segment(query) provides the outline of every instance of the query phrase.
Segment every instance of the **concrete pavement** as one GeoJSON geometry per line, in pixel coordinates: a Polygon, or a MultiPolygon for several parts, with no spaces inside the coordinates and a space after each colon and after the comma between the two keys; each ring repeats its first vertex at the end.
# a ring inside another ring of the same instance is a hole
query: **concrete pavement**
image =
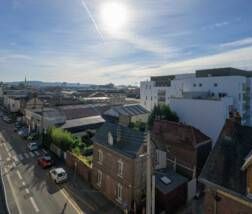
{"type": "MultiPolygon", "coordinates": [[[[38,156],[42,155],[45,151],[41,150],[34,152],[29,152],[26,146],[27,142],[19,137],[14,131],[14,126],[11,124],[7,124],[0,120],[0,155],[2,159],[1,164],[3,171],[2,177],[6,188],[6,193],[9,207],[11,213],[19,213],[23,214],[30,213],[44,213],[48,214],[61,213],[71,214],[80,213],[121,213],[121,211],[99,193],[90,188],[88,184],[84,182],[78,176],[74,179],[71,171],[69,171],[69,180],[66,184],[57,185],[49,178],[48,171],[40,168],[36,161],[38,156]]],[[[58,162],[57,164],[64,167],[64,163],[58,162]]]]}

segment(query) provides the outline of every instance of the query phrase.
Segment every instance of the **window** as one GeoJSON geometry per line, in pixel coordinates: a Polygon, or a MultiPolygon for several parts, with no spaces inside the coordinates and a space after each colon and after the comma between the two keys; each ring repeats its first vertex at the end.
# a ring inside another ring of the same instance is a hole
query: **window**
{"type": "Polygon", "coordinates": [[[199,87],[202,87],[202,83],[199,83],[199,87]]]}
{"type": "Polygon", "coordinates": [[[98,170],[97,173],[97,185],[100,187],[102,183],[102,171],[98,170]]]}
{"type": "Polygon", "coordinates": [[[98,150],[98,163],[102,164],[103,160],[103,152],[100,150],[98,150]]]}
{"type": "Polygon", "coordinates": [[[196,87],[196,83],[195,84],[194,82],[193,87],[196,87]]]}
{"type": "Polygon", "coordinates": [[[117,185],[116,192],[116,199],[120,204],[122,201],[122,186],[119,182],[117,185]]]}
{"type": "Polygon", "coordinates": [[[118,176],[123,177],[123,164],[122,160],[119,160],[117,163],[118,169],[117,171],[118,173],[117,172],[118,176]]]}
{"type": "Polygon", "coordinates": [[[108,136],[108,143],[109,145],[113,145],[113,137],[111,133],[109,131],[108,136]]]}
{"type": "Polygon", "coordinates": [[[216,83],[214,83],[214,87],[217,87],[219,85],[216,83]]]}
{"type": "Polygon", "coordinates": [[[146,99],[147,101],[147,97],[146,95],[146,99]]]}

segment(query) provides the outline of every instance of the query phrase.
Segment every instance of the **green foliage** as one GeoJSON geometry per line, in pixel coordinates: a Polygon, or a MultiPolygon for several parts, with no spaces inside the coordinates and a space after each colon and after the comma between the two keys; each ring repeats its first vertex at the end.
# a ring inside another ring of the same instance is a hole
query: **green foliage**
{"type": "Polygon", "coordinates": [[[173,112],[168,105],[155,105],[148,119],[148,128],[150,129],[153,125],[155,120],[160,120],[160,119],[172,121],[178,122],[179,121],[179,117],[177,116],[176,112],[173,112]]]}
{"type": "Polygon", "coordinates": [[[53,127],[49,129],[47,134],[45,137],[45,144],[49,147],[51,142],[52,143],[53,143],[64,151],[70,151],[74,154],[87,165],[90,166],[92,162],[93,146],[89,144],[89,143],[85,137],[85,141],[82,141],[81,138],[76,137],[70,133],[62,129],[53,127]]]}
{"type": "Polygon", "coordinates": [[[146,123],[145,123],[141,121],[137,121],[133,123],[131,123],[130,122],[129,127],[139,131],[145,131],[146,129],[146,123]]]}
{"type": "Polygon", "coordinates": [[[75,147],[79,145],[80,143],[79,139],[75,137],[70,133],[62,129],[53,127],[53,128],[50,129],[48,133],[48,139],[46,140],[49,140],[64,151],[68,151],[75,147]]]}

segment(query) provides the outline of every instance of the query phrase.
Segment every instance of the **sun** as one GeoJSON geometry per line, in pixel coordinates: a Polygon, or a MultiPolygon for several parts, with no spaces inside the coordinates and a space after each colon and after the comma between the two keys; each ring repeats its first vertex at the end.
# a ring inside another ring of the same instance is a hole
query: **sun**
{"type": "Polygon", "coordinates": [[[129,11],[126,5],[122,3],[118,2],[112,2],[114,1],[110,2],[102,3],[100,13],[102,25],[102,28],[108,33],[112,35],[119,35],[126,27],[128,23],[129,19],[129,11]]]}

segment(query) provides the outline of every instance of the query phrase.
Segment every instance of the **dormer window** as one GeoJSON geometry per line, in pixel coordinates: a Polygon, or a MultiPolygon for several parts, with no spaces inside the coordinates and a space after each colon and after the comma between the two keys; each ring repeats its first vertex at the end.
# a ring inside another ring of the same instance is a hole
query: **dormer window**
{"type": "Polygon", "coordinates": [[[111,133],[109,131],[108,136],[108,143],[109,145],[113,145],[113,137],[111,133]]]}

